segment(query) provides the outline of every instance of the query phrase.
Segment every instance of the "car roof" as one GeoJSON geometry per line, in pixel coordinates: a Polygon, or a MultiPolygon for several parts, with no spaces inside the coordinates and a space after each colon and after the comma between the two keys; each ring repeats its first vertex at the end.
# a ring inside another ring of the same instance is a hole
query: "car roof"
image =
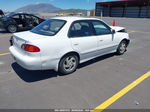
{"type": "Polygon", "coordinates": [[[63,17],[65,16],[61,17],[54,17],[51,19],[57,19],[73,22],[71,21],[84,20],[101,20],[97,18],[83,17],[73,16],[69,16],[63,17]]]}
{"type": "Polygon", "coordinates": [[[32,14],[21,12],[12,12],[7,15],[13,16],[14,15],[21,14],[32,15],[32,14]]]}

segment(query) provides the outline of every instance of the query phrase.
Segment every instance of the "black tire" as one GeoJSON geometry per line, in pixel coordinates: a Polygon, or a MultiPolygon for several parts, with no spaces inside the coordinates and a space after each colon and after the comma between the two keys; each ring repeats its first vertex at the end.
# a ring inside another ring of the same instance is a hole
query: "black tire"
{"type": "Polygon", "coordinates": [[[117,52],[115,52],[119,55],[123,55],[127,50],[127,41],[123,40],[123,42],[122,40],[117,49],[117,52]]]}
{"type": "Polygon", "coordinates": [[[79,57],[78,59],[77,55],[73,54],[69,54],[65,56],[60,60],[59,67],[59,69],[58,69],[61,74],[65,75],[70,74],[76,71],[77,67],[79,63],[79,57]],[[67,62],[68,59],[68,64],[67,62]]]}
{"type": "Polygon", "coordinates": [[[15,33],[17,30],[17,26],[15,25],[8,25],[7,29],[9,33],[10,32],[11,33],[15,33]]]}

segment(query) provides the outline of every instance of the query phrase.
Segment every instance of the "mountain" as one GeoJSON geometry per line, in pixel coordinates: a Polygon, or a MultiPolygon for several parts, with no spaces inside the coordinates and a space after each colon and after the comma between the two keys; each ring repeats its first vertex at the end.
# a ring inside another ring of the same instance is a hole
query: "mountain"
{"type": "Polygon", "coordinates": [[[88,11],[84,9],[66,9],[57,11],[55,12],[59,13],[84,13],[88,11]]]}
{"type": "Polygon", "coordinates": [[[54,6],[50,4],[42,3],[37,3],[29,5],[23,7],[16,10],[16,12],[21,12],[34,13],[50,13],[55,12],[61,10],[61,9],[54,6]]]}

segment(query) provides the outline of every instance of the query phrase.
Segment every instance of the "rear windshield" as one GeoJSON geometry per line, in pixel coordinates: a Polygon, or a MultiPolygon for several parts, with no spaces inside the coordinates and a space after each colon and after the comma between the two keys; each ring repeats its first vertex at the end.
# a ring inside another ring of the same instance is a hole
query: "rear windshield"
{"type": "Polygon", "coordinates": [[[43,22],[39,25],[32,29],[31,32],[42,35],[51,36],[55,35],[56,33],[60,31],[63,26],[65,25],[66,21],[65,20],[51,19],[43,22]]]}

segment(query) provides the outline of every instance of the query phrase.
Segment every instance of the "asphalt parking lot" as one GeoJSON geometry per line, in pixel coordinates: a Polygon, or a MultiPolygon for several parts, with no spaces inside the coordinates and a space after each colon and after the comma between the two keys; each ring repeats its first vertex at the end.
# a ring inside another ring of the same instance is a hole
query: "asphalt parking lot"
{"type": "Polygon", "coordinates": [[[28,71],[22,68],[14,62],[9,53],[9,39],[12,34],[6,33],[0,33],[0,108],[7,109],[71,109],[93,109],[101,104],[105,103],[109,104],[104,109],[150,109],[150,77],[149,79],[150,73],[145,74],[150,71],[150,19],[119,18],[103,18],[109,25],[115,19],[118,26],[126,27],[130,34],[131,42],[126,53],[121,56],[116,56],[115,54],[111,54],[100,57],[87,62],[80,65],[75,73],[68,75],[60,76],[60,74],[53,71],[28,71]],[[144,78],[139,79],[139,84],[134,87],[129,91],[128,89],[122,92],[121,90],[126,87],[137,79],[144,75],[144,78]],[[121,91],[123,95],[117,98],[111,97],[121,91]],[[112,101],[107,99],[112,98],[112,101]]]}

